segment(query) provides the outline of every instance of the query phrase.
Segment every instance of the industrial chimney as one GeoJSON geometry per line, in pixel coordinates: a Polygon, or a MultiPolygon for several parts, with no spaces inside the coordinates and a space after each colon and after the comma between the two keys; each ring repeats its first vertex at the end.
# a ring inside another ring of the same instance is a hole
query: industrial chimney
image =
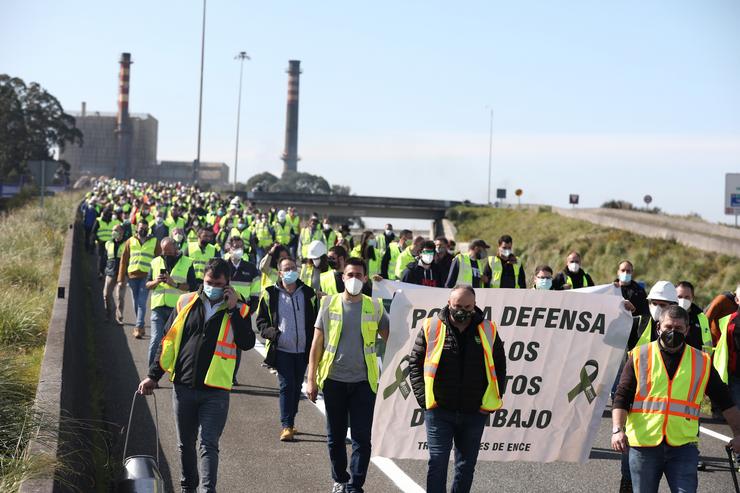
{"type": "Polygon", "coordinates": [[[117,138],[117,159],[115,173],[116,178],[123,179],[128,179],[131,174],[130,164],[131,144],[131,129],[129,113],[130,66],[132,63],[130,53],[122,53],[120,62],[118,102],[117,122],[115,131],[117,138]]]}
{"type": "Polygon", "coordinates": [[[297,162],[299,158],[297,154],[298,136],[298,120],[299,98],[299,80],[301,72],[299,60],[290,60],[287,72],[289,74],[285,139],[285,149],[282,158],[284,162],[283,174],[297,171],[297,162]]]}

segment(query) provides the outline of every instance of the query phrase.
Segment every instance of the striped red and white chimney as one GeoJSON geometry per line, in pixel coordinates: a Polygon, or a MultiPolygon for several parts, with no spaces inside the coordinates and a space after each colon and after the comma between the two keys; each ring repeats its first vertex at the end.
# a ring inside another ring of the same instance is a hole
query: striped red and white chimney
{"type": "Polygon", "coordinates": [[[120,61],[118,104],[117,124],[119,129],[125,126],[128,126],[129,114],[129,100],[130,78],[130,66],[132,63],[130,53],[122,53],[120,61]]]}

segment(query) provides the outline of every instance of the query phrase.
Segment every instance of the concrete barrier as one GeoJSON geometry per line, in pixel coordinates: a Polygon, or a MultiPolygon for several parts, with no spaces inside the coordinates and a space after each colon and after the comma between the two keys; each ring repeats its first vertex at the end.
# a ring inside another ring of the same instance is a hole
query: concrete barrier
{"type": "MultiPolygon", "coordinates": [[[[86,443],[83,428],[78,425],[90,417],[90,400],[87,373],[87,350],[85,330],[86,325],[83,299],[84,287],[80,273],[83,251],[82,245],[83,239],[79,222],[69,227],[65,240],[58,281],[58,292],[53,306],[35,400],[35,409],[43,414],[46,422],[58,424],[53,437],[45,435],[43,440],[35,439],[29,443],[27,454],[45,456],[51,459],[65,457],[66,462],[73,461],[75,478],[92,477],[92,462],[89,458],[90,451],[81,449],[86,443]]],[[[49,477],[25,481],[19,490],[23,493],[46,493],[68,491],[63,481],[58,481],[59,477],[49,477]]],[[[62,471],[56,470],[55,476],[62,471]]]]}

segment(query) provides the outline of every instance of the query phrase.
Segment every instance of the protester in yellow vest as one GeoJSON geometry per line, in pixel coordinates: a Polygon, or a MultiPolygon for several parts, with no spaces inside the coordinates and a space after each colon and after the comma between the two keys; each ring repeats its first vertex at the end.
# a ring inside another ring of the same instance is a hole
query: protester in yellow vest
{"type": "Polygon", "coordinates": [[[410,263],[414,262],[415,259],[420,253],[424,239],[422,236],[416,236],[413,240],[412,244],[400,252],[396,261],[395,274],[396,279],[401,279],[403,272],[410,263]]]}
{"type": "Polygon", "coordinates": [[[451,288],[457,285],[469,285],[475,288],[485,287],[488,280],[483,278],[483,271],[486,260],[488,258],[487,251],[490,247],[483,239],[473,239],[468,246],[468,253],[464,254],[457,254],[452,261],[445,287],[451,288]]]}
{"type": "Polygon", "coordinates": [[[509,235],[502,235],[498,240],[498,250],[496,256],[489,256],[484,267],[483,278],[487,280],[488,287],[495,288],[507,288],[512,289],[517,288],[526,289],[526,281],[523,265],[513,253],[513,238],[509,235]]]}
{"type": "Polygon", "coordinates": [[[305,284],[309,286],[315,291],[320,290],[320,278],[321,274],[330,270],[328,265],[326,244],[317,240],[310,244],[300,270],[299,278],[305,284]]]}
{"type": "Polygon", "coordinates": [[[132,335],[139,340],[145,336],[145,317],[148,294],[146,287],[146,282],[151,266],[151,261],[157,256],[161,254],[161,248],[156,238],[149,235],[149,226],[147,221],[141,219],[136,226],[136,234],[126,241],[121,257],[118,276],[119,289],[124,289],[127,283],[131,289],[136,320],[132,335]]]}
{"type": "Polygon", "coordinates": [[[111,239],[105,243],[106,253],[105,279],[103,291],[103,299],[106,316],[106,320],[110,321],[115,309],[115,319],[118,324],[122,324],[123,320],[124,300],[125,290],[118,287],[117,279],[119,270],[120,258],[123,251],[123,227],[118,223],[112,230],[111,239]],[[115,291],[115,303],[114,300],[114,289],[115,291]]]}
{"type": "Polygon", "coordinates": [[[344,290],[344,285],[342,280],[342,276],[348,255],[346,250],[340,246],[335,246],[330,248],[327,254],[327,262],[330,268],[327,272],[320,274],[320,290],[316,292],[320,298],[326,295],[332,295],[340,293],[344,290]]]}
{"type": "Polygon", "coordinates": [[[276,219],[272,225],[276,242],[288,247],[294,234],[293,231],[293,225],[287,221],[287,217],[284,210],[279,210],[276,215],[276,219]]]}
{"type": "Polygon", "coordinates": [[[709,321],[701,308],[694,303],[695,295],[694,285],[688,281],[680,281],[676,286],[677,297],[678,305],[685,309],[689,314],[690,320],[689,327],[689,332],[686,343],[711,355],[713,348],[712,338],[709,321]]]}
{"type": "Polygon", "coordinates": [[[450,293],[448,303],[438,315],[424,320],[411,352],[409,361],[410,379],[414,394],[420,407],[425,410],[424,421],[426,426],[429,455],[426,492],[446,492],[449,457],[454,441],[455,455],[455,474],[452,485],[452,491],[469,492],[471,488],[481,437],[490,413],[502,407],[502,394],[506,380],[506,353],[494,323],[484,319],[483,313],[476,305],[475,290],[469,286],[456,286],[450,293]]]}
{"type": "Polygon", "coordinates": [[[309,361],[307,396],[315,402],[319,389],[323,390],[327,424],[327,440],[334,484],[334,491],[361,491],[367,474],[371,450],[371,435],[374,405],[378,388],[379,368],[376,350],[376,342],[378,334],[386,341],[389,333],[389,322],[381,301],[361,294],[362,286],[367,280],[367,272],[364,262],[358,258],[349,258],[343,273],[344,293],[323,297],[316,323],[309,361]],[[345,441],[347,433],[348,417],[352,427],[352,457],[349,474],[346,469],[347,461],[345,441]]]}
{"type": "Polygon", "coordinates": [[[216,491],[219,448],[219,439],[226,424],[236,359],[236,349],[248,350],[255,346],[255,335],[251,326],[248,304],[239,301],[239,295],[228,285],[229,267],[224,259],[210,259],[205,268],[203,285],[198,291],[180,296],[176,305],[176,313],[165,326],[166,334],[145,379],[139,385],[139,393],[150,395],[165,372],[169,372],[173,387],[174,418],[180,446],[181,486],[184,491],[216,491]],[[196,445],[196,437],[200,437],[200,482],[196,445]]]}
{"type": "Polygon", "coordinates": [[[734,436],[730,444],[736,452],[740,451],[740,412],[733,403],[727,387],[711,364],[709,355],[686,344],[685,340],[689,330],[689,316],[681,306],[672,305],[660,312],[658,340],[635,348],[630,353],[617,388],[612,411],[612,449],[623,453],[629,445],[630,487],[639,492],[657,492],[661,478],[664,474],[672,491],[696,492],[698,482],[697,473],[698,453],[697,444],[702,400],[706,394],[720,410],[731,428],[734,436]]]}
{"type": "Polygon", "coordinates": [[[145,287],[151,291],[150,303],[151,319],[151,335],[149,345],[149,355],[148,364],[151,365],[154,361],[154,356],[164,334],[164,327],[181,294],[197,289],[198,282],[195,276],[192,260],[179,252],[173,239],[165,236],[159,244],[163,255],[153,258],[145,287]]]}
{"type": "Polygon", "coordinates": [[[319,241],[325,244],[325,239],[322,231],[318,226],[319,218],[313,215],[309,220],[309,224],[301,230],[298,245],[298,253],[300,254],[301,260],[307,258],[309,245],[314,241],[319,241]]]}
{"type": "Polygon", "coordinates": [[[577,289],[585,287],[594,286],[594,282],[589,273],[582,269],[581,256],[578,251],[571,251],[566,258],[566,265],[562,272],[560,272],[553,278],[553,289],[558,290],[577,289]]]}
{"type": "MultiPolygon", "coordinates": [[[[737,347],[736,340],[737,321],[740,314],[740,308],[736,308],[735,311],[720,318],[717,323],[720,335],[714,350],[713,360],[713,364],[723,381],[729,384],[733,400],[738,405],[740,405],[740,347],[737,347]]],[[[734,300],[736,307],[740,304],[740,285],[739,283],[734,294],[734,300]]]]}
{"type": "Polygon", "coordinates": [[[386,249],[381,261],[381,270],[380,274],[383,278],[391,280],[397,279],[395,266],[397,265],[398,258],[403,250],[410,244],[413,234],[410,230],[404,229],[399,234],[398,240],[387,243],[386,249]]]}
{"type": "Polygon", "coordinates": [[[203,227],[198,230],[198,242],[194,243],[188,242],[188,246],[185,254],[192,259],[196,277],[200,281],[202,281],[206,263],[211,259],[220,256],[220,254],[212,243],[214,238],[214,232],[209,228],[203,227]]]}
{"type": "Polygon", "coordinates": [[[111,239],[113,228],[117,225],[121,224],[121,222],[113,216],[112,210],[110,208],[106,208],[96,222],[92,231],[97,241],[98,265],[98,278],[102,280],[105,274],[106,258],[106,249],[105,244],[111,239]]]}

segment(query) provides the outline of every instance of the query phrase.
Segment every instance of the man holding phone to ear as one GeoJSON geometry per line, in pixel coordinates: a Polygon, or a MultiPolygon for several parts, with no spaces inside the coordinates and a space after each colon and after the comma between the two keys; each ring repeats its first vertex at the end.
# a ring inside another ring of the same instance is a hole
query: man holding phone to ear
{"type": "Polygon", "coordinates": [[[218,443],[226,422],[235,367],[237,349],[248,350],[255,346],[255,337],[249,317],[249,307],[229,284],[230,267],[225,259],[215,258],[206,262],[202,287],[198,291],[180,295],[165,327],[166,335],[158,349],[147,376],[139,385],[139,393],[150,395],[165,372],[169,372],[173,387],[173,403],[182,471],[181,486],[183,492],[195,492],[199,485],[202,492],[216,492],[219,451],[218,443]],[[200,450],[198,455],[195,447],[200,430],[200,450]],[[197,455],[201,456],[200,470],[202,475],[199,479],[197,455]]]}

